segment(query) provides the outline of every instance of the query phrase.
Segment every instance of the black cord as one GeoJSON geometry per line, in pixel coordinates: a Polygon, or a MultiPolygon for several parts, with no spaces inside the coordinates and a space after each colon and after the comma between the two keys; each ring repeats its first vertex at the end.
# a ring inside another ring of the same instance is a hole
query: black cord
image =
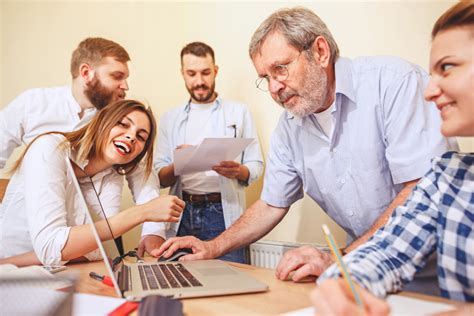
{"type": "Polygon", "coordinates": [[[114,235],[110,225],[108,221],[103,207],[101,202],[97,191],[94,185],[91,177],[82,169],[75,163],[73,162],[76,166],[89,180],[91,184],[100,206],[102,214],[107,225],[114,241],[116,239],[114,235]]]}

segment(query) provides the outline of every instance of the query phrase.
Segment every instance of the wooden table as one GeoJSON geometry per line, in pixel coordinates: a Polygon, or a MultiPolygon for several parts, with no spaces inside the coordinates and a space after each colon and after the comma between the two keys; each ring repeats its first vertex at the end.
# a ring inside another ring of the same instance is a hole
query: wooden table
{"type": "MultiPolygon", "coordinates": [[[[268,285],[269,291],[261,293],[245,294],[211,297],[182,299],[185,315],[221,315],[232,314],[253,315],[278,314],[310,306],[311,304],[308,294],[314,286],[314,282],[297,284],[290,281],[280,281],[275,278],[273,270],[235,263],[229,263],[230,265],[239,269],[268,285]]],[[[102,261],[77,264],[68,264],[68,269],[59,274],[75,272],[79,277],[76,292],[117,297],[113,288],[105,285],[98,281],[90,278],[88,274],[92,271],[101,274],[107,274],[105,266],[102,261]]]]}
{"type": "MultiPolygon", "coordinates": [[[[309,295],[310,291],[314,288],[314,282],[302,283],[296,283],[289,281],[280,281],[275,278],[273,270],[235,263],[229,263],[230,265],[239,269],[259,280],[269,286],[269,291],[261,293],[244,294],[212,297],[181,299],[184,307],[185,315],[226,315],[231,314],[252,315],[272,315],[279,314],[311,306],[309,295]]],[[[77,264],[69,264],[67,270],[59,273],[69,273],[73,272],[78,274],[79,279],[76,291],[81,293],[85,293],[117,297],[113,288],[105,285],[98,281],[90,278],[88,274],[92,271],[101,274],[107,274],[105,266],[102,261],[77,264]]],[[[405,292],[401,295],[422,299],[447,303],[451,304],[456,303],[441,298],[412,293],[405,292]]]]}

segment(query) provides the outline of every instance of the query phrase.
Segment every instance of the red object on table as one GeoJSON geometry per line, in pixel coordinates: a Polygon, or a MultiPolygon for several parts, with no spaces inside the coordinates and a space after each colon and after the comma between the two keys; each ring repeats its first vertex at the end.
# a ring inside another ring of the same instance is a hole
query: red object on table
{"type": "Polygon", "coordinates": [[[93,279],[101,281],[102,283],[111,287],[113,287],[114,286],[112,280],[109,276],[100,275],[94,272],[90,272],[89,275],[93,279]]]}
{"type": "Polygon", "coordinates": [[[110,313],[109,312],[108,316],[126,316],[128,315],[137,309],[139,305],[139,302],[135,302],[127,301],[119,306],[110,313]]]}

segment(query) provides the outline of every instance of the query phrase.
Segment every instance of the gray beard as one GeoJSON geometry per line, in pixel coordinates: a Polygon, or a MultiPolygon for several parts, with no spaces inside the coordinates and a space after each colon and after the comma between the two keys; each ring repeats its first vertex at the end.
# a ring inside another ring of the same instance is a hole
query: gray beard
{"type": "Polygon", "coordinates": [[[326,98],[328,93],[327,88],[327,76],[322,67],[312,62],[308,62],[303,77],[304,86],[298,92],[289,88],[279,95],[279,99],[278,104],[291,114],[298,117],[304,117],[323,109],[326,98]],[[299,96],[299,102],[290,108],[285,107],[281,101],[284,100],[290,96],[295,94],[299,96]]]}

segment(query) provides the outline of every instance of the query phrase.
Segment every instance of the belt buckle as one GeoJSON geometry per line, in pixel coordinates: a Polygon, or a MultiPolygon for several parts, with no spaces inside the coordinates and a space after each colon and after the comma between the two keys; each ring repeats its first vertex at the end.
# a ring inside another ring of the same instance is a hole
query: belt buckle
{"type": "Polygon", "coordinates": [[[189,194],[189,200],[192,204],[193,203],[197,201],[193,201],[193,194],[189,194]]]}

